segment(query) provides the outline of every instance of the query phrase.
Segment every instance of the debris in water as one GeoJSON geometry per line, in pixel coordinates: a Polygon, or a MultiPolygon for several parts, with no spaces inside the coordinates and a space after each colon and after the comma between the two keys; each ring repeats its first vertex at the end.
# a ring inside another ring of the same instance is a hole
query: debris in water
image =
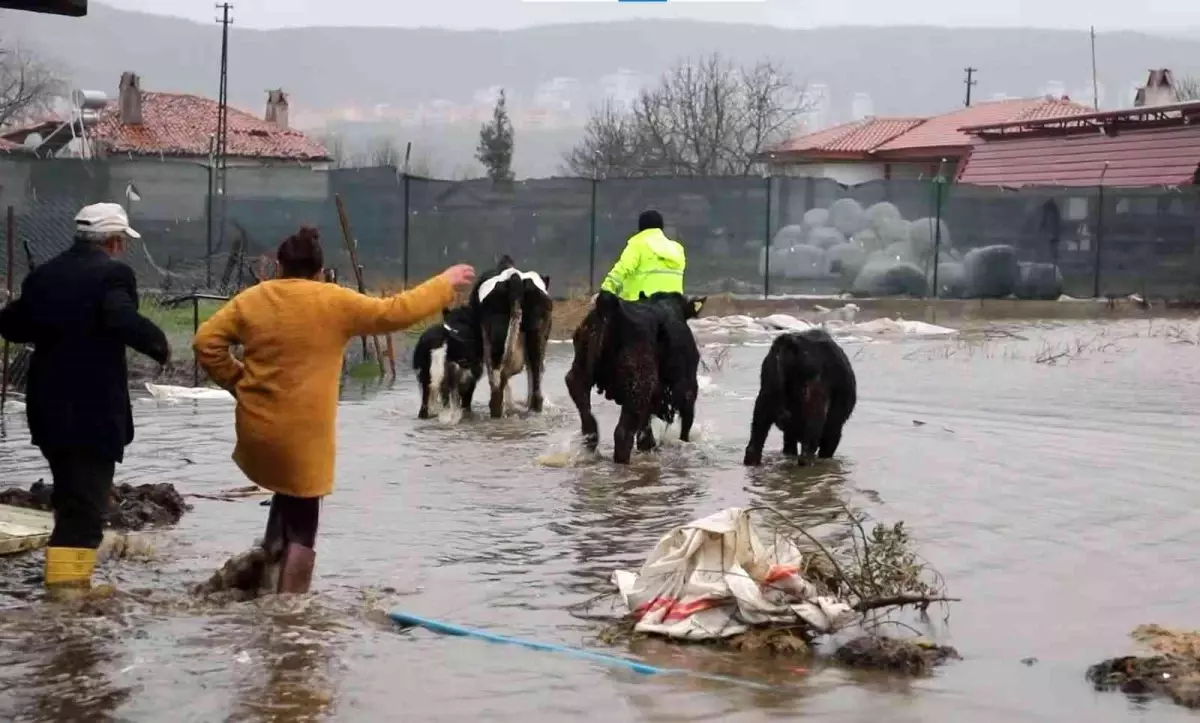
{"type": "Polygon", "coordinates": [[[877,635],[865,635],[854,639],[838,648],[834,655],[835,660],[848,667],[885,671],[915,676],[928,675],[935,666],[961,657],[953,647],[938,645],[922,639],[899,639],[877,635]]]}
{"type": "Polygon", "coordinates": [[[207,596],[227,594],[235,600],[244,601],[256,598],[263,592],[268,557],[264,548],[256,545],[250,549],[231,558],[205,582],[195,586],[192,591],[196,596],[207,596]]]}
{"type": "MultiPolygon", "coordinates": [[[[113,486],[105,520],[106,526],[123,531],[138,531],[149,525],[164,525],[177,523],[184,513],[192,509],[171,483],[147,484],[135,486],[124,483],[113,486]]],[[[53,486],[39,479],[27,491],[16,487],[0,490],[0,503],[23,508],[50,511],[53,486]]]]}
{"type": "Polygon", "coordinates": [[[1152,649],[1158,655],[1148,656],[1124,656],[1103,661],[1087,668],[1086,677],[1097,690],[1119,690],[1128,695],[1140,697],[1163,696],[1184,707],[1200,709],[1200,631],[1175,631],[1151,624],[1137,627],[1131,634],[1135,641],[1152,649]]]}
{"type": "MultiPolygon", "coordinates": [[[[616,570],[613,577],[622,614],[604,617],[610,623],[598,636],[601,643],[616,644],[651,635],[688,643],[704,643],[747,654],[761,653],[784,656],[811,656],[816,639],[855,627],[867,633],[839,648],[833,659],[847,665],[922,676],[941,663],[960,658],[956,650],[922,640],[884,637],[876,632],[888,613],[910,605],[924,611],[930,604],[954,601],[945,595],[941,580],[910,550],[903,524],[877,525],[869,534],[863,527],[863,517],[847,510],[849,539],[833,550],[775,510],[732,508],[677,528],[661,538],[639,572],[616,570]],[[750,511],[771,513],[780,524],[769,534],[751,519],[750,511]],[[730,585],[730,580],[748,579],[751,584],[730,585]]],[[[575,611],[577,616],[595,619],[602,616],[575,611]]]]}

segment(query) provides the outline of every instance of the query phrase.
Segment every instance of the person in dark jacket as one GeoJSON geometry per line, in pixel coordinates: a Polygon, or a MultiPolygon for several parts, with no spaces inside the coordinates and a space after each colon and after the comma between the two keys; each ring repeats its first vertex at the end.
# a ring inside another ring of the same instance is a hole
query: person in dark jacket
{"type": "Polygon", "coordinates": [[[117,463],[123,462],[124,449],[134,438],[125,350],[128,346],[164,365],[170,361],[169,344],[163,331],[139,313],[136,279],[131,267],[112,258],[123,251],[128,238],[141,238],[129,225],[127,215],[119,204],[99,203],[83,207],[75,217],[75,242],[69,249],[32,271],[23,281],[20,296],[0,310],[0,335],[9,342],[33,345],[26,388],[26,412],[33,445],[39,447],[50,466],[54,484],[52,495],[54,525],[46,555],[45,582],[46,588],[89,587],[117,463]]]}

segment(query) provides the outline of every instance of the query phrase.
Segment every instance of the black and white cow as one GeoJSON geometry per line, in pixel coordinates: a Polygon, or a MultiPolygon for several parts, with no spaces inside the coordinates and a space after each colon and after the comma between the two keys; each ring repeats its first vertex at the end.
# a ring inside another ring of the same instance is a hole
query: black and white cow
{"type": "Polygon", "coordinates": [[[422,333],[414,349],[413,364],[421,389],[421,405],[418,416],[421,420],[431,417],[431,409],[445,408],[453,401],[457,402],[465,416],[470,416],[473,393],[482,374],[482,348],[478,322],[470,305],[444,309],[442,323],[428,328],[422,333]]]}
{"type": "Polygon", "coordinates": [[[749,443],[745,449],[744,464],[751,467],[761,464],[763,447],[772,426],[778,426],[784,437],[783,454],[791,456],[801,453],[800,462],[804,464],[816,458],[832,458],[840,442],[844,425],[856,406],[856,377],[850,362],[842,348],[821,328],[802,332],[785,334],[776,338],[763,361],[760,374],[760,389],[755,403],[749,443]]]}
{"type": "Polygon", "coordinates": [[[698,391],[697,373],[700,359],[699,348],[686,320],[698,315],[707,298],[662,293],[634,302],[623,301],[609,292],[601,291],[588,314],[573,335],[574,359],[565,384],[580,415],[585,447],[594,451],[599,438],[597,421],[591,411],[591,388],[621,406],[621,413],[614,435],[614,461],[621,464],[629,463],[635,438],[639,451],[647,451],[657,446],[649,422],[654,415],[670,425],[678,411],[681,423],[680,440],[689,441],[698,391]]]}
{"type": "Polygon", "coordinates": [[[520,271],[508,256],[503,256],[496,268],[481,275],[470,296],[470,304],[479,325],[483,366],[486,370],[490,389],[489,410],[493,418],[502,417],[509,379],[524,370],[528,377],[528,408],[535,413],[543,410],[543,399],[541,384],[547,347],[550,334],[553,303],[548,291],[550,278],[533,271],[520,271]]]}

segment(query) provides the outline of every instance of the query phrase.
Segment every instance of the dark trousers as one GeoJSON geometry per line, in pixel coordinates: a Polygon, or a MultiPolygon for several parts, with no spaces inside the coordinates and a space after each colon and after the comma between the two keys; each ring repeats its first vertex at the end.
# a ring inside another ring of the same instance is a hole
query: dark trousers
{"type": "Polygon", "coordinates": [[[48,544],[52,547],[85,548],[98,549],[103,538],[104,523],[115,472],[115,461],[90,450],[74,448],[57,448],[43,447],[41,450],[51,469],[53,484],[51,503],[54,515],[54,527],[48,544]]]}
{"type": "Polygon", "coordinates": [[[263,548],[272,556],[281,555],[288,544],[295,543],[314,550],[318,528],[321,497],[302,498],[276,493],[272,497],[266,530],[264,537],[263,548]]]}

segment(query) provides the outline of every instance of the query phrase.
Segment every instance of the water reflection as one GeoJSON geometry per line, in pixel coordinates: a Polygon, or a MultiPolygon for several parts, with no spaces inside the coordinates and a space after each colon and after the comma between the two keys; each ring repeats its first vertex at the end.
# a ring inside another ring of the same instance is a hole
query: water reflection
{"type": "MultiPolygon", "coordinates": [[[[277,721],[302,722],[322,720],[332,711],[336,699],[335,661],[324,631],[315,629],[303,619],[303,615],[291,612],[275,613],[260,611],[259,621],[238,654],[244,661],[247,657],[251,660],[250,672],[238,685],[232,712],[228,720],[258,723],[273,723],[277,721]]],[[[297,602],[281,600],[271,604],[291,605],[297,602]]]]}
{"type": "Polygon", "coordinates": [[[0,623],[7,659],[4,663],[6,684],[14,709],[2,717],[13,720],[58,721],[99,721],[117,719],[116,712],[132,696],[133,688],[117,684],[114,679],[119,674],[116,660],[123,631],[116,629],[104,618],[87,619],[77,605],[63,606],[51,605],[55,610],[51,616],[30,609],[9,612],[0,623]],[[24,672],[13,679],[8,676],[18,671],[24,672]]]}

